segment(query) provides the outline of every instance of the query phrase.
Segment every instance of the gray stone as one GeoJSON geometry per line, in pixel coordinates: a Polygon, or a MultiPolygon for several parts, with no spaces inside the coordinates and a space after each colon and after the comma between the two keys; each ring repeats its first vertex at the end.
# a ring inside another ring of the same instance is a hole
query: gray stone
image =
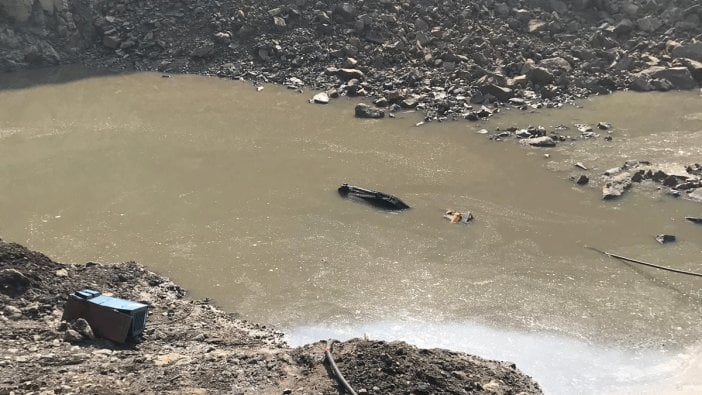
{"type": "Polygon", "coordinates": [[[347,81],[354,79],[362,80],[365,78],[365,74],[361,71],[357,69],[353,69],[343,68],[337,71],[337,74],[342,80],[347,81]]]}
{"type": "Polygon", "coordinates": [[[22,311],[18,308],[14,306],[10,305],[6,305],[3,309],[3,314],[8,317],[13,319],[17,319],[22,317],[22,311]]]}
{"type": "Polygon", "coordinates": [[[648,78],[644,76],[639,76],[634,78],[629,86],[629,89],[639,92],[646,92],[651,91],[654,89],[648,78]]]}
{"type": "Polygon", "coordinates": [[[534,83],[541,85],[545,85],[549,84],[554,81],[555,77],[550,71],[543,67],[532,67],[527,73],[527,78],[534,83]]]}
{"type": "Polygon", "coordinates": [[[118,35],[111,35],[109,36],[105,36],[103,39],[103,45],[108,48],[115,49],[119,48],[121,41],[118,35]]]}
{"type": "Polygon", "coordinates": [[[508,101],[513,95],[512,89],[507,88],[503,87],[493,84],[487,84],[489,85],[484,85],[478,88],[482,94],[487,95],[491,95],[503,102],[508,101]]]}
{"type": "Polygon", "coordinates": [[[273,22],[276,28],[281,29],[285,28],[286,26],[286,22],[284,18],[278,16],[274,16],[276,17],[273,17],[273,22]]]}
{"type": "Polygon", "coordinates": [[[83,336],[78,332],[72,329],[67,329],[65,333],[64,334],[64,340],[72,343],[79,342],[83,340],[83,336]]]}
{"type": "Polygon", "coordinates": [[[539,66],[544,67],[550,70],[560,70],[570,72],[572,68],[571,64],[565,59],[561,57],[551,57],[553,58],[548,58],[541,60],[538,64],[539,66]]]}
{"type": "Polygon", "coordinates": [[[353,69],[356,65],[357,67],[358,62],[355,58],[349,57],[344,60],[344,68],[349,69],[353,69]]]}
{"type": "Polygon", "coordinates": [[[16,296],[25,292],[31,285],[30,280],[21,272],[12,268],[8,268],[0,270],[0,293],[10,296],[16,296]]]}
{"type": "Polygon", "coordinates": [[[4,10],[7,16],[9,16],[11,20],[14,20],[18,22],[23,23],[27,21],[31,15],[34,0],[5,0],[0,2],[0,8],[4,10]]]}
{"type": "Polygon", "coordinates": [[[663,92],[668,91],[672,89],[674,89],[674,87],[671,82],[666,79],[654,79],[650,81],[652,86],[654,90],[663,91],[663,92]]]}
{"type": "Polygon", "coordinates": [[[647,16],[642,18],[637,21],[637,24],[640,30],[647,32],[653,32],[659,29],[664,23],[658,18],[653,16],[647,16]]]}
{"type": "Polygon", "coordinates": [[[673,49],[672,53],[673,57],[682,58],[687,58],[702,62],[702,42],[696,42],[685,45],[681,45],[673,49]]]}
{"type": "Polygon", "coordinates": [[[613,32],[617,35],[624,35],[628,34],[632,32],[634,28],[634,25],[632,21],[626,18],[621,21],[614,27],[613,32]]]}
{"type": "Polygon", "coordinates": [[[681,65],[685,67],[689,70],[691,75],[698,83],[702,83],[702,62],[697,61],[690,59],[684,58],[680,58],[682,59],[677,59],[675,63],[681,65]]]}
{"type": "Polygon", "coordinates": [[[544,21],[536,19],[532,19],[528,21],[527,29],[529,33],[536,33],[542,31],[547,27],[547,23],[544,21]]]}
{"type": "Polygon", "coordinates": [[[555,147],[557,142],[550,137],[548,136],[543,136],[539,137],[526,139],[524,139],[520,141],[531,146],[540,147],[555,147]]]}
{"type": "Polygon", "coordinates": [[[702,188],[698,188],[698,189],[693,190],[687,194],[687,197],[692,200],[700,202],[702,202],[702,188]]]}
{"type": "Polygon", "coordinates": [[[581,175],[577,178],[576,183],[579,185],[585,185],[589,183],[589,178],[585,175],[581,175]]]}
{"type": "Polygon", "coordinates": [[[323,104],[328,104],[330,100],[328,94],[324,92],[317,93],[319,94],[314,95],[313,100],[314,103],[323,104]]]}
{"type": "Polygon", "coordinates": [[[606,122],[599,122],[597,125],[597,127],[601,130],[608,130],[611,128],[611,124],[610,124],[606,122]]]}
{"type": "Polygon", "coordinates": [[[355,116],[359,118],[363,118],[376,119],[384,118],[385,114],[384,111],[370,106],[366,104],[361,103],[355,106],[355,116]]]}
{"type": "Polygon", "coordinates": [[[231,40],[231,36],[229,33],[225,32],[219,32],[214,34],[214,39],[216,42],[223,43],[227,43],[231,40]]]}
{"type": "Polygon", "coordinates": [[[503,3],[499,3],[495,5],[495,10],[498,15],[502,17],[508,16],[510,12],[510,8],[507,4],[503,3]]]}
{"type": "Polygon", "coordinates": [[[333,9],[333,15],[345,21],[350,21],[354,20],[357,14],[356,8],[351,4],[347,2],[339,4],[333,9]]]}
{"type": "Polygon", "coordinates": [[[653,78],[668,80],[672,85],[673,89],[677,89],[681,90],[697,88],[697,84],[687,67],[674,67],[657,71],[652,74],[653,78]]]}
{"type": "Polygon", "coordinates": [[[204,41],[199,43],[198,47],[192,50],[190,55],[194,58],[208,58],[215,54],[215,46],[213,42],[209,41],[204,41]]]}
{"type": "Polygon", "coordinates": [[[632,185],[629,173],[625,172],[617,175],[608,179],[605,183],[602,190],[603,195],[603,199],[608,200],[614,199],[619,197],[623,195],[632,185]]]}
{"type": "Polygon", "coordinates": [[[84,337],[90,339],[95,339],[94,333],[90,325],[86,320],[82,318],[78,318],[72,325],[73,329],[79,333],[84,337]]]}

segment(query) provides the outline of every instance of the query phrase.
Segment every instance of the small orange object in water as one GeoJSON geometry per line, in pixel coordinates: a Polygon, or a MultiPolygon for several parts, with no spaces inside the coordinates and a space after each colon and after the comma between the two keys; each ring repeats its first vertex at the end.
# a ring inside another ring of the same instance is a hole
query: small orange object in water
{"type": "Polygon", "coordinates": [[[461,222],[467,223],[473,219],[473,216],[471,212],[464,212],[466,213],[449,210],[445,212],[443,217],[448,220],[453,224],[461,222]]]}

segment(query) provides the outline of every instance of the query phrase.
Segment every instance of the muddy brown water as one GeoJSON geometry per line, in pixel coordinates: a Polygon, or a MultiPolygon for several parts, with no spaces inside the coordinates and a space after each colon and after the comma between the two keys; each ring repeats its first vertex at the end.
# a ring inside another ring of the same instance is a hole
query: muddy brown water
{"type": "Polygon", "coordinates": [[[487,123],[450,122],[415,125],[421,118],[410,112],[382,121],[354,119],[352,100],[340,99],[327,106],[308,104],[313,92],[300,93],[268,85],[260,92],[247,83],[192,76],[165,78],[151,73],[48,80],[44,72],[0,76],[0,204],[0,237],[46,253],[60,262],[136,260],[184,285],[196,297],[210,297],[242,317],[288,329],[293,343],[330,335],[402,338],[419,344],[478,352],[488,357],[514,360],[550,392],[628,392],[652,377],[669,390],[700,384],[677,374],[700,361],[702,282],[698,279],[625,264],[585,249],[586,245],[685,270],[702,271],[702,227],[684,221],[685,215],[702,215],[702,204],[667,197],[650,187],[636,187],[621,200],[603,203],[598,187],[577,187],[567,177],[585,173],[596,179],[604,170],[634,158],[682,165],[702,161],[702,99],[699,92],[656,94],[623,93],[587,100],[559,110],[506,111],[487,123]],[[476,131],[508,126],[595,124],[601,120],[613,123],[612,142],[599,139],[562,144],[554,149],[528,149],[512,140],[493,142],[476,131]],[[402,213],[383,212],[339,197],[335,190],[343,181],[396,194],[413,207],[402,213]],[[470,210],[476,217],[469,225],[451,225],[441,217],[445,209],[470,210]],[[679,241],[662,247],[652,238],[659,233],[674,233],[679,241]],[[593,170],[586,173],[572,166],[581,161],[593,170]]]}

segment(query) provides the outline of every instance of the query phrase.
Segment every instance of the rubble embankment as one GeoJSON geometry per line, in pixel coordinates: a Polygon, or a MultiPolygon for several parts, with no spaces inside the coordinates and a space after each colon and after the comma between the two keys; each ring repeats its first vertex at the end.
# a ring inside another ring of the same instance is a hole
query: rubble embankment
{"type": "Polygon", "coordinates": [[[580,97],[626,89],[641,91],[698,88],[702,82],[702,5],[696,0],[647,1],[643,0],[519,0],[435,1],[423,0],[343,2],[302,0],[286,1],[259,0],[162,2],[158,1],[0,0],[0,72],[52,64],[76,63],[120,70],[145,70],[172,73],[192,73],[283,84],[295,89],[310,88],[326,91],[325,101],[338,96],[356,96],[392,112],[412,108],[426,113],[426,120],[463,119],[476,120],[489,114],[478,107],[507,105],[519,108],[556,107],[580,97]]]}
{"type": "MultiPolygon", "coordinates": [[[[243,320],[218,308],[210,300],[189,300],[181,287],[133,262],[111,265],[92,263],[77,265],[63,265],[17,244],[0,241],[0,350],[0,394],[32,393],[36,394],[109,393],[335,394],[340,392],[337,381],[330,377],[324,361],[325,343],[318,343],[292,349],[285,343],[282,332],[243,320]],[[144,337],[139,343],[120,344],[95,337],[90,327],[77,321],[61,322],[62,310],[69,294],[85,287],[148,304],[150,312],[144,337]]],[[[372,394],[402,393],[425,394],[433,393],[532,394],[541,393],[540,386],[510,363],[494,361],[440,349],[425,350],[400,342],[385,342],[356,339],[335,344],[333,354],[339,369],[357,392],[372,394]]]]}

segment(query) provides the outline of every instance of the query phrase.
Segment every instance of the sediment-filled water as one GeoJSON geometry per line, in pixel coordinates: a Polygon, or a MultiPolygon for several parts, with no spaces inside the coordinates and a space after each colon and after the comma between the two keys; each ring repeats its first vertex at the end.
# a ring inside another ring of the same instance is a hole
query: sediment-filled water
{"type": "Polygon", "coordinates": [[[136,260],[182,284],[196,298],[209,297],[243,317],[289,330],[293,343],[326,336],[402,338],[423,346],[440,346],[514,361],[552,392],[627,392],[648,381],[635,372],[649,372],[669,390],[696,383],[675,373],[700,362],[702,283],[699,279],[626,264],[589,250],[585,245],[684,270],[702,272],[702,227],[683,220],[688,215],[702,216],[702,204],[669,197],[649,186],[637,186],[618,201],[603,201],[597,186],[577,186],[568,178],[583,172],[572,165],[586,162],[591,178],[630,159],[683,165],[702,161],[702,99],[699,92],[659,94],[620,93],[591,99],[557,110],[505,110],[488,122],[457,121],[414,126],[422,119],[417,113],[399,113],[395,119],[361,120],[352,117],[357,100],[342,98],[327,106],[308,104],[313,92],[299,93],[270,85],[259,91],[247,83],[192,76],[161,77],[158,73],[90,76],[62,70],[0,77],[0,235],[64,262],[136,260]],[[512,140],[491,141],[477,130],[536,125],[551,127],[601,121],[613,124],[612,141],[601,138],[564,143],[553,149],[528,148],[512,140]],[[413,208],[392,214],[340,197],[335,189],[345,182],[397,195],[413,208]],[[476,219],[468,224],[451,224],[441,217],[446,209],[470,210],[476,219]],[[675,233],[678,242],[661,246],[653,238],[657,233],[675,233]],[[545,377],[559,369],[558,357],[578,367],[545,377]],[[586,355],[597,355],[598,367],[584,362],[586,355]],[[479,345],[493,343],[494,354],[479,345]],[[566,359],[563,352],[583,358],[566,359]]]}

